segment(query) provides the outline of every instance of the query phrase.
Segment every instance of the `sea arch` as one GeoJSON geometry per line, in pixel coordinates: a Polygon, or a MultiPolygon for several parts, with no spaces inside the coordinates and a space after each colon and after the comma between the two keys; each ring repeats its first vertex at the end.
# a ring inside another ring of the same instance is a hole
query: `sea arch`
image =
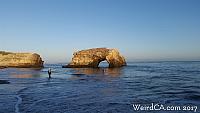
{"type": "Polygon", "coordinates": [[[91,49],[88,49],[79,51],[74,53],[73,56],[72,61],[68,64],[62,67],[67,68],[96,68],[98,67],[100,62],[105,61],[107,61],[109,65],[110,68],[115,67],[121,67],[126,65],[126,63],[125,58],[121,55],[117,49],[100,48],[95,48],[91,49]]]}

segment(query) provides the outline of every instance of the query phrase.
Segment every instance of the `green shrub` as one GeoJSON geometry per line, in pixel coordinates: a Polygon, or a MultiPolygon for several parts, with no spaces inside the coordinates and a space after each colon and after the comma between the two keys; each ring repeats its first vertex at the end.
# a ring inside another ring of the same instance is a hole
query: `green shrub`
{"type": "Polygon", "coordinates": [[[1,56],[2,55],[4,55],[13,54],[10,52],[0,51],[1,56]]]}

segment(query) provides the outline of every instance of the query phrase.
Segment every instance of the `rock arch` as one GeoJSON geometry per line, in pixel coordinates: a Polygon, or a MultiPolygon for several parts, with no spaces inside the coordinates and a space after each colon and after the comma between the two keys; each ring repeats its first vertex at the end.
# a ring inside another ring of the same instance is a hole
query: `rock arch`
{"type": "Polygon", "coordinates": [[[108,64],[107,60],[103,60],[105,61],[101,61],[98,65],[98,67],[109,67],[109,62],[108,64]]]}
{"type": "Polygon", "coordinates": [[[118,50],[114,49],[100,48],[94,48],[92,49],[82,50],[74,53],[73,56],[72,61],[67,65],[63,66],[63,68],[85,68],[89,67],[94,68],[98,67],[99,63],[105,60],[109,63],[109,67],[118,67],[125,66],[126,64],[125,58],[119,54],[118,50]]]}

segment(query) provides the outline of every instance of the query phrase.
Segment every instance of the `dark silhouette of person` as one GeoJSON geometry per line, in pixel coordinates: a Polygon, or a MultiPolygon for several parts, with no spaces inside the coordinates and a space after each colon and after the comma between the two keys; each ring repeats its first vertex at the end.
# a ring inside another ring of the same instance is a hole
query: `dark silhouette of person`
{"type": "Polygon", "coordinates": [[[48,73],[50,79],[51,77],[51,68],[49,68],[48,73]]]}

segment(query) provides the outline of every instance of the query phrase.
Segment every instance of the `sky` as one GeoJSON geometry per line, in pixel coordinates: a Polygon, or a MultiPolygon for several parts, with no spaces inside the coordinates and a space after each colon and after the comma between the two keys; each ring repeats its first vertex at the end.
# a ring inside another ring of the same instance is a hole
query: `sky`
{"type": "Polygon", "coordinates": [[[117,48],[123,56],[125,56],[126,60],[130,62],[138,61],[161,60],[200,60],[200,0],[0,0],[0,51],[23,52],[34,52],[40,54],[45,62],[46,63],[55,63],[68,62],[71,60],[73,52],[84,49],[102,47],[113,48],[117,48]]]}

